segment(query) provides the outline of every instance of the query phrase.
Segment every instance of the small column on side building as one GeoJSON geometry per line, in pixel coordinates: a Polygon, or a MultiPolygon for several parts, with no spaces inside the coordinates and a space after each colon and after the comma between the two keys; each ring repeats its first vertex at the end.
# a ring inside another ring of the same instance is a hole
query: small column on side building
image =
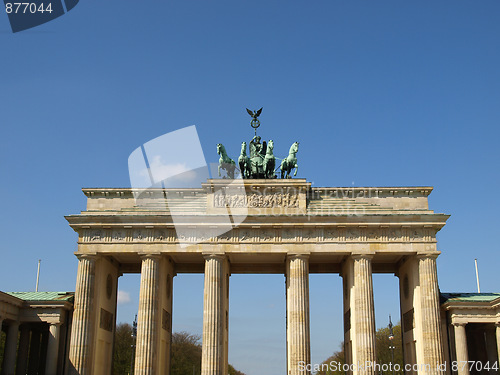
{"type": "Polygon", "coordinates": [[[429,375],[438,375],[437,365],[442,365],[444,357],[442,346],[442,340],[440,318],[439,289],[438,286],[436,261],[438,254],[433,254],[423,254],[417,256],[419,263],[419,281],[420,289],[421,321],[417,323],[421,327],[422,337],[423,359],[418,362],[430,366],[431,369],[429,375]]]}
{"type": "Polygon", "coordinates": [[[454,328],[455,342],[458,370],[458,375],[469,375],[468,354],[466,331],[465,329],[466,323],[453,323],[454,328]]]}
{"type": "Polygon", "coordinates": [[[500,322],[498,322],[494,325],[496,325],[496,339],[498,355],[498,360],[500,363],[500,322]]]}
{"type": "Polygon", "coordinates": [[[30,328],[27,324],[20,325],[20,334],[18,354],[16,369],[16,375],[24,375],[27,373],[28,357],[29,346],[30,334],[30,328]]]}
{"type": "Polygon", "coordinates": [[[287,375],[310,374],[305,367],[311,363],[310,345],[310,323],[309,300],[309,256],[301,254],[287,256],[286,264],[286,295],[287,317],[287,375]]]}
{"type": "Polygon", "coordinates": [[[3,374],[8,375],[14,375],[15,373],[16,358],[19,328],[19,322],[11,322],[8,327],[3,360],[3,374]]]}
{"type": "Polygon", "coordinates": [[[228,369],[228,319],[229,265],[225,254],[206,254],[205,259],[204,296],[203,330],[202,349],[202,354],[201,375],[227,375],[228,369]]]}
{"type": "Polygon", "coordinates": [[[54,324],[50,324],[49,330],[48,343],[45,372],[45,375],[57,375],[57,370],[59,347],[60,325],[61,324],[58,323],[54,324]]]}
{"type": "Polygon", "coordinates": [[[93,308],[95,281],[95,256],[91,255],[78,255],[79,261],[75,294],[75,299],[70,348],[70,374],[90,375],[91,370],[92,341],[94,322],[92,318],[93,314],[93,308]]]}
{"type": "Polygon", "coordinates": [[[159,271],[160,255],[156,254],[147,254],[142,256],[141,278],[139,304],[135,364],[135,375],[152,375],[156,374],[158,370],[155,365],[157,361],[158,349],[158,331],[160,327],[157,326],[158,322],[158,302],[159,297],[158,293],[159,271]]]}

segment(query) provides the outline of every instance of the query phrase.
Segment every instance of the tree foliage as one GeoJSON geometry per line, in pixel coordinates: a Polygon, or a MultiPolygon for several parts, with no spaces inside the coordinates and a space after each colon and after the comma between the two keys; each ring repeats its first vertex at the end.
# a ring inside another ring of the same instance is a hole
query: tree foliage
{"type": "Polygon", "coordinates": [[[228,375],[245,375],[245,374],[235,369],[234,368],[233,366],[229,364],[228,367],[228,375]]]}
{"type": "Polygon", "coordinates": [[[343,375],[344,371],[340,370],[341,367],[345,362],[344,344],[343,341],[340,345],[340,350],[333,353],[333,355],[326,359],[322,364],[322,369],[316,372],[316,375],[343,375]],[[330,366],[331,362],[337,364],[339,369],[335,369],[330,366]]]}
{"type": "Polygon", "coordinates": [[[6,335],[1,329],[1,324],[0,327],[0,369],[2,368],[3,360],[3,356],[5,347],[6,335]]]}
{"type": "MultiPolygon", "coordinates": [[[[171,362],[171,375],[197,375],[201,374],[201,361],[202,349],[200,336],[184,332],[172,333],[171,362]]],[[[115,336],[114,356],[113,375],[127,375],[133,373],[130,371],[132,358],[134,354],[132,332],[132,325],[125,323],[117,325],[115,336]]],[[[228,375],[246,375],[236,370],[233,366],[229,365],[228,375]]]]}
{"type": "MultiPolygon", "coordinates": [[[[401,369],[400,373],[403,373],[403,360],[402,341],[401,326],[399,322],[397,325],[393,326],[393,333],[394,337],[392,341],[389,338],[389,328],[380,328],[376,333],[376,341],[377,363],[382,364],[391,364],[389,363],[399,364],[401,369]],[[394,346],[394,362],[392,361],[391,346],[394,346]]],[[[392,371],[383,371],[383,370],[379,373],[386,375],[392,375],[392,371]]]]}
{"type": "MultiPolygon", "coordinates": [[[[389,365],[390,363],[399,364],[401,369],[403,368],[403,360],[402,343],[401,326],[399,322],[397,325],[393,326],[393,334],[394,338],[390,341],[389,336],[390,331],[389,328],[381,328],[376,331],[376,353],[377,363],[381,365],[385,364],[389,365]],[[392,360],[391,346],[394,346],[394,363],[392,360]]],[[[323,369],[316,372],[315,375],[342,375],[346,372],[339,370],[344,363],[344,343],[342,343],[340,350],[336,352],[322,363],[323,369]],[[331,363],[340,364],[339,369],[333,371],[331,366],[328,365],[331,363]]],[[[392,375],[392,370],[388,369],[386,372],[382,369],[376,372],[378,375],[392,375]]],[[[403,370],[398,373],[402,374],[403,370]]],[[[398,374],[396,370],[394,374],[398,374]]]]}
{"type": "Polygon", "coordinates": [[[113,366],[113,375],[126,375],[131,373],[131,369],[133,350],[132,346],[134,342],[132,336],[132,326],[127,323],[121,323],[117,325],[115,335],[113,366]]]}
{"type": "Polygon", "coordinates": [[[183,331],[184,332],[173,333],[172,338],[171,363],[171,375],[182,375],[201,374],[201,353],[202,349],[199,335],[194,335],[183,331]]]}

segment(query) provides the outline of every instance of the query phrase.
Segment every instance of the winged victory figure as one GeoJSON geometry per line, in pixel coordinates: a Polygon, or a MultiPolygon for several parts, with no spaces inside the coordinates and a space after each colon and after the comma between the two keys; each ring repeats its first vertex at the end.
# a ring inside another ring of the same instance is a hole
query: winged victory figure
{"type": "Polygon", "coordinates": [[[262,111],[263,107],[261,108],[260,109],[256,111],[252,111],[247,108],[246,109],[249,115],[253,117],[254,120],[256,120],[260,115],[262,111]]]}

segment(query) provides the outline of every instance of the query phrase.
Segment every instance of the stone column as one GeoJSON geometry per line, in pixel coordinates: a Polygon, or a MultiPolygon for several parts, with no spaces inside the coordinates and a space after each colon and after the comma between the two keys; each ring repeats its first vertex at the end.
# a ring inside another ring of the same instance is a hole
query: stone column
{"type": "Polygon", "coordinates": [[[21,325],[20,330],[20,338],[19,345],[17,362],[16,369],[16,375],[25,375],[27,372],[28,355],[30,335],[30,330],[29,326],[25,325],[21,325]]]}
{"type": "Polygon", "coordinates": [[[287,315],[287,375],[310,374],[310,371],[305,371],[304,366],[309,365],[311,361],[310,346],[310,326],[309,303],[309,255],[291,255],[287,257],[286,266],[286,293],[287,315]]]}
{"type": "Polygon", "coordinates": [[[417,324],[421,326],[422,334],[423,359],[418,361],[420,364],[430,365],[431,369],[429,375],[437,375],[438,373],[436,366],[443,363],[444,356],[442,348],[442,342],[440,318],[439,290],[438,286],[436,260],[438,254],[425,254],[417,256],[419,263],[419,276],[421,309],[421,321],[417,324]]]}
{"type": "Polygon", "coordinates": [[[96,258],[92,255],[78,255],[79,261],[75,293],[73,318],[69,359],[71,364],[70,369],[70,374],[87,375],[91,375],[91,360],[93,344],[93,331],[94,325],[93,312],[93,308],[95,281],[95,264],[96,258]]]}
{"type": "Polygon", "coordinates": [[[468,360],[468,353],[466,333],[465,327],[466,323],[453,323],[454,328],[456,353],[458,365],[458,375],[469,375],[469,366],[467,362],[468,360]]]}
{"type": "MultiPolygon", "coordinates": [[[[375,327],[374,304],[372,273],[372,261],[373,255],[369,254],[353,254],[352,258],[354,262],[354,286],[355,290],[354,303],[354,321],[356,337],[356,347],[352,349],[356,352],[356,362],[363,364],[368,363],[373,364],[376,362],[375,341],[375,327]]],[[[368,374],[375,374],[374,367],[368,367],[363,371],[355,371],[355,373],[368,374]]]]}
{"type": "Polygon", "coordinates": [[[14,375],[15,373],[16,358],[19,328],[19,322],[11,322],[8,327],[7,335],[4,352],[3,367],[3,375],[14,375]]]}
{"type": "Polygon", "coordinates": [[[227,369],[227,359],[225,356],[225,335],[226,317],[224,305],[225,295],[225,290],[224,286],[225,282],[225,255],[221,254],[210,254],[205,256],[204,295],[203,334],[202,345],[202,354],[201,375],[226,375],[227,369]]]}
{"type": "Polygon", "coordinates": [[[154,375],[158,370],[155,365],[158,353],[158,338],[157,340],[158,330],[162,328],[157,326],[158,320],[158,298],[159,266],[160,256],[156,254],[148,254],[142,256],[141,278],[137,330],[135,365],[135,375],[154,375]]]}
{"type": "Polygon", "coordinates": [[[500,361],[500,322],[498,322],[494,325],[496,325],[496,341],[497,345],[498,357],[499,363],[500,361]]]}
{"type": "Polygon", "coordinates": [[[49,328],[48,346],[47,351],[46,364],[45,371],[45,375],[57,375],[58,354],[59,348],[60,324],[51,324],[49,328]]]}

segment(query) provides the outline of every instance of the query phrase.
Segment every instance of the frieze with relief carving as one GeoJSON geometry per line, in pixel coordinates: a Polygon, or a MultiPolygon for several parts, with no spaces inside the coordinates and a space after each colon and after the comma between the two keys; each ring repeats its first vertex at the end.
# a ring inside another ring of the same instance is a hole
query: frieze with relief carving
{"type": "Polygon", "coordinates": [[[263,229],[258,232],[259,234],[259,238],[261,242],[272,242],[276,240],[275,232],[274,229],[263,229]]]}
{"type": "Polygon", "coordinates": [[[213,228],[194,228],[182,231],[178,236],[174,228],[162,228],[154,229],[142,228],[86,229],[83,233],[83,242],[94,243],[152,242],[174,243],[179,242],[256,242],[293,242],[299,239],[304,242],[375,242],[379,243],[396,242],[435,242],[436,229],[432,228],[416,227],[374,227],[340,226],[338,227],[330,227],[300,228],[294,227],[272,228],[258,228],[240,227],[236,230],[216,235],[217,230],[213,228]]]}
{"type": "Polygon", "coordinates": [[[296,241],[296,229],[294,228],[283,228],[281,231],[281,233],[282,241],[287,242],[292,241],[296,241]]]}

